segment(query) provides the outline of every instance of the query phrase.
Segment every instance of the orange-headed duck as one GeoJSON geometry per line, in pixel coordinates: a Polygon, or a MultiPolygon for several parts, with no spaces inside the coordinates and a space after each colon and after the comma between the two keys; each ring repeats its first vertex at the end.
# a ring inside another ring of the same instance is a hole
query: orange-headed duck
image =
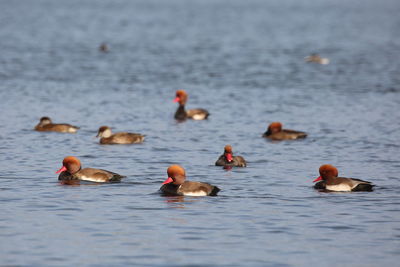
{"type": "Polygon", "coordinates": [[[329,64],[329,59],[327,58],[323,58],[318,54],[314,53],[309,56],[305,57],[305,61],[308,62],[320,64],[327,65],[325,64],[329,64]]]}
{"type": "Polygon", "coordinates": [[[66,133],[76,133],[79,128],[79,127],[74,126],[69,124],[54,124],[49,117],[42,117],[40,120],[39,124],[36,125],[34,129],[37,131],[50,131],[66,133]]]}
{"type": "Polygon", "coordinates": [[[320,176],[312,182],[319,182],[314,185],[314,189],[320,189],[330,191],[340,191],[344,192],[355,191],[373,191],[374,186],[371,182],[365,181],[359,179],[351,178],[338,177],[338,172],[337,168],[329,164],[324,164],[319,169],[320,176]]]}
{"type": "Polygon", "coordinates": [[[64,158],[63,165],[56,173],[60,173],[58,180],[63,181],[88,181],[101,183],[108,182],[118,182],[125,177],[116,173],[107,171],[101,169],[87,168],[82,169],[80,161],[75,157],[69,156],[64,158]]]}
{"type": "Polygon", "coordinates": [[[244,158],[240,156],[233,156],[232,148],[231,145],[226,145],[224,148],[224,154],[222,154],[216,162],[215,165],[217,166],[234,167],[232,166],[239,167],[246,167],[246,162],[244,158]]]}
{"type": "Polygon", "coordinates": [[[98,133],[96,137],[100,137],[100,144],[129,144],[142,143],[144,140],[144,136],[140,134],[136,133],[120,132],[113,134],[112,133],[111,128],[107,126],[101,126],[98,131],[98,133]]]}
{"type": "Polygon", "coordinates": [[[167,170],[168,176],[167,180],[164,181],[162,187],[161,185],[160,191],[166,195],[179,196],[179,195],[190,196],[215,196],[221,190],[217,187],[209,184],[200,182],[186,181],[186,177],[185,170],[181,166],[177,165],[171,165],[167,170]]]}
{"type": "Polygon", "coordinates": [[[185,105],[187,101],[188,97],[186,91],[182,90],[177,90],[176,93],[176,97],[173,102],[178,102],[179,106],[174,116],[176,120],[181,121],[182,121],[188,118],[190,119],[197,120],[203,120],[208,118],[209,114],[208,110],[202,109],[195,109],[185,110],[185,105]]]}
{"type": "Polygon", "coordinates": [[[304,138],[308,135],[307,134],[303,132],[286,129],[282,129],[282,124],[279,122],[274,122],[269,125],[267,130],[263,135],[263,137],[268,138],[272,140],[290,140],[304,138]]]}

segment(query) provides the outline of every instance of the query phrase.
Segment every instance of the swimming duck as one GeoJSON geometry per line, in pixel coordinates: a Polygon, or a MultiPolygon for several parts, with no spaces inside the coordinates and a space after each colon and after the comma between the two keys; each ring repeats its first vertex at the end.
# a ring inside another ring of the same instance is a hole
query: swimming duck
{"type": "Polygon", "coordinates": [[[39,124],[36,125],[34,129],[34,130],[39,131],[50,131],[66,133],[76,133],[79,128],[79,127],[68,124],[53,124],[50,118],[48,117],[42,117],[40,120],[39,124]]]}
{"type": "Polygon", "coordinates": [[[144,140],[144,136],[140,134],[136,133],[120,132],[113,134],[112,133],[111,128],[107,126],[101,126],[98,131],[98,133],[96,137],[100,137],[100,144],[131,144],[142,143],[144,140]]]}
{"type": "Polygon", "coordinates": [[[306,60],[304,61],[308,62],[321,64],[326,65],[324,64],[329,64],[329,59],[327,58],[323,58],[318,54],[314,53],[304,59],[306,60]]]}
{"type": "Polygon", "coordinates": [[[203,120],[208,118],[209,114],[208,110],[202,109],[195,109],[185,110],[185,105],[187,101],[188,97],[187,93],[183,90],[177,90],[176,93],[176,97],[173,102],[178,102],[179,106],[174,116],[176,120],[182,121],[188,118],[190,119],[197,120],[203,120]]]}
{"type": "Polygon", "coordinates": [[[224,154],[222,154],[216,162],[215,165],[218,166],[224,166],[229,167],[233,166],[240,167],[246,167],[246,162],[244,158],[240,156],[233,156],[232,149],[231,145],[226,145],[224,148],[224,154]]]}
{"type": "Polygon", "coordinates": [[[215,196],[220,190],[218,187],[210,185],[211,184],[206,183],[190,181],[186,181],[186,177],[185,170],[181,166],[177,165],[171,165],[167,170],[168,178],[164,181],[162,187],[161,185],[160,191],[166,195],[179,196],[179,195],[190,196],[215,196]]]}
{"type": "Polygon", "coordinates": [[[308,135],[304,132],[297,131],[286,129],[282,129],[282,124],[279,122],[274,122],[269,125],[267,130],[263,135],[263,137],[268,138],[274,140],[290,140],[304,138],[308,135]]]}
{"type": "Polygon", "coordinates": [[[312,182],[319,182],[314,185],[314,189],[319,189],[331,191],[343,191],[347,192],[352,191],[373,191],[374,185],[370,182],[354,178],[350,178],[338,177],[338,172],[337,168],[329,164],[321,165],[319,169],[320,176],[312,182]]]}
{"type": "Polygon", "coordinates": [[[88,181],[101,183],[108,182],[118,182],[125,177],[116,173],[100,169],[88,168],[81,169],[81,164],[78,158],[71,156],[66,156],[63,161],[63,165],[56,173],[56,174],[60,173],[58,180],[63,181],[88,181]]]}

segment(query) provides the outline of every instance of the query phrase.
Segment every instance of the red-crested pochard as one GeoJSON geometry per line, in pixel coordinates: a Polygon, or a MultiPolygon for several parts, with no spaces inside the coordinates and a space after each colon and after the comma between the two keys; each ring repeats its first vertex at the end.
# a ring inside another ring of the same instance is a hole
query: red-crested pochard
{"type": "Polygon", "coordinates": [[[129,144],[142,143],[144,140],[144,136],[140,134],[136,133],[120,132],[113,134],[112,133],[111,128],[107,126],[101,126],[98,131],[98,133],[96,137],[100,137],[100,144],[129,144]]]}
{"type": "Polygon", "coordinates": [[[66,133],[76,133],[79,128],[79,127],[68,124],[54,124],[49,117],[42,117],[40,120],[39,124],[36,125],[34,129],[34,130],[39,131],[50,131],[66,133]]]}
{"type": "Polygon", "coordinates": [[[177,90],[176,93],[176,97],[173,102],[178,102],[179,106],[174,116],[176,120],[182,121],[188,118],[190,119],[197,120],[203,120],[208,118],[209,114],[208,110],[202,109],[195,109],[185,110],[185,105],[187,101],[188,97],[187,93],[183,90],[177,90]]]}
{"type": "Polygon", "coordinates": [[[215,165],[218,166],[233,167],[231,166],[240,167],[246,167],[246,162],[244,158],[240,156],[233,156],[232,148],[231,145],[226,145],[224,148],[224,154],[222,154],[216,162],[215,165]]]}
{"type": "Polygon", "coordinates": [[[160,191],[166,195],[170,195],[177,196],[181,195],[188,196],[215,196],[220,190],[218,187],[205,183],[200,182],[186,181],[186,177],[185,170],[181,166],[177,165],[172,165],[167,169],[168,178],[164,181],[162,187],[161,185],[160,191]]]}
{"type": "Polygon", "coordinates": [[[338,172],[337,168],[329,164],[324,164],[319,169],[320,176],[312,182],[319,182],[314,185],[314,189],[319,189],[331,191],[340,191],[344,192],[355,191],[373,191],[374,186],[371,182],[365,181],[359,179],[351,178],[338,177],[338,172]]]}
{"type": "Polygon", "coordinates": [[[292,140],[297,139],[304,138],[308,135],[304,132],[286,129],[282,129],[282,124],[279,122],[274,122],[269,125],[267,130],[263,135],[263,137],[268,138],[272,140],[292,140]]]}
{"type": "Polygon", "coordinates": [[[101,183],[108,182],[118,182],[125,177],[116,173],[100,169],[88,168],[81,169],[81,164],[78,158],[72,156],[64,157],[63,165],[56,173],[60,173],[58,180],[63,181],[88,181],[101,183]]]}
{"type": "Polygon", "coordinates": [[[309,56],[305,57],[305,61],[311,63],[323,64],[324,65],[329,64],[329,59],[327,58],[323,58],[318,54],[314,53],[309,56]]]}

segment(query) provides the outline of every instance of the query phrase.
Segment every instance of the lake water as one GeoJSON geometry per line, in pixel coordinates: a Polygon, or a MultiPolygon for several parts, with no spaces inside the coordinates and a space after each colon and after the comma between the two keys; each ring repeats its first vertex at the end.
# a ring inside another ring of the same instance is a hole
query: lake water
{"type": "Polygon", "coordinates": [[[0,265],[50,265],[120,266],[125,265],[176,266],[395,266],[400,260],[400,33],[400,4],[399,0],[367,1],[346,0],[330,1],[305,0],[261,1],[196,0],[36,1],[0,1],[0,182],[0,265]],[[63,158],[69,155],[77,156],[85,167],[102,168],[128,176],[120,184],[61,186],[54,171],[59,170],[63,158]],[[157,191],[166,177],[166,169],[171,164],[181,164],[186,170],[189,180],[209,182],[223,189],[217,197],[163,197],[157,191]],[[340,175],[368,180],[378,185],[372,193],[321,193],[312,188],[319,166],[326,163],[337,165],[340,175]],[[115,131],[130,131],[146,134],[146,142],[140,145],[100,146],[94,136],[101,125],[108,125],[115,131]],[[185,89],[189,94],[188,108],[207,108],[211,114],[209,120],[176,123],[172,117],[178,105],[172,102],[176,89],[185,89]],[[271,121],[280,121],[288,128],[307,132],[310,136],[304,140],[274,143],[263,139],[261,135],[271,121]],[[41,133],[32,130],[41,116],[49,116],[56,122],[70,123],[82,127],[77,134],[41,133]],[[227,144],[232,144],[235,153],[248,160],[248,167],[227,171],[213,165],[227,144]],[[330,59],[330,65],[306,64],[303,57],[315,52],[330,59]],[[109,53],[102,53],[97,49],[102,42],[108,43],[109,53]]]}

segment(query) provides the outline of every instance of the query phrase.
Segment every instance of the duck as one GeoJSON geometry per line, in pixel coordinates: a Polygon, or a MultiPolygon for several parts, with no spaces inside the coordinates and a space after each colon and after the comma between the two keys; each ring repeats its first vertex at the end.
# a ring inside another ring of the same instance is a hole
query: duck
{"type": "Polygon", "coordinates": [[[315,63],[325,65],[330,63],[328,62],[330,62],[328,58],[323,58],[318,54],[314,53],[309,56],[305,57],[305,61],[311,63],[315,63]]]}
{"type": "Polygon", "coordinates": [[[332,165],[328,164],[323,164],[325,165],[320,166],[319,170],[320,176],[312,182],[319,182],[314,185],[315,190],[316,189],[331,191],[347,192],[356,191],[373,191],[374,185],[370,182],[358,179],[352,178],[338,177],[338,169],[332,165]]]}
{"type": "Polygon", "coordinates": [[[81,163],[79,159],[73,156],[68,156],[63,159],[62,166],[55,174],[59,174],[58,181],[87,181],[100,183],[113,182],[119,182],[125,176],[112,172],[106,170],[91,168],[87,168],[81,169],[81,163]]]}
{"type": "Polygon", "coordinates": [[[224,148],[224,152],[215,163],[216,166],[233,167],[231,166],[238,167],[246,167],[246,162],[244,158],[240,156],[233,156],[232,150],[232,146],[230,145],[226,145],[224,148]]]}
{"type": "Polygon", "coordinates": [[[162,186],[161,186],[160,190],[164,195],[171,196],[216,196],[220,189],[216,186],[211,185],[207,183],[191,181],[186,181],[186,176],[185,169],[179,165],[170,165],[167,170],[168,178],[164,181],[162,186]]]}
{"type": "Polygon", "coordinates": [[[78,129],[81,129],[79,127],[68,124],[63,124],[65,123],[60,124],[56,124],[52,123],[52,120],[48,117],[43,117],[39,120],[41,121],[34,127],[34,130],[42,132],[51,131],[55,132],[68,133],[76,133],[78,129]]]}
{"type": "Polygon", "coordinates": [[[183,121],[187,119],[187,118],[195,120],[203,120],[207,119],[209,115],[210,115],[208,111],[204,109],[195,109],[185,110],[185,105],[187,101],[188,97],[188,95],[185,90],[177,90],[176,93],[176,97],[173,102],[178,102],[179,106],[174,116],[175,119],[179,121],[183,121]]]}
{"type": "Polygon", "coordinates": [[[286,129],[282,129],[282,123],[278,122],[274,122],[269,125],[267,130],[263,135],[263,137],[268,138],[272,140],[279,140],[277,141],[284,140],[291,140],[304,138],[308,135],[304,132],[286,129]]]}
{"type": "Polygon", "coordinates": [[[133,144],[142,143],[144,140],[145,136],[137,133],[120,132],[113,134],[112,133],[111,128],[107,126],[101,126],[98,131],[98,133],[95,137],[100,137],[100,144],[133,144]]]}

